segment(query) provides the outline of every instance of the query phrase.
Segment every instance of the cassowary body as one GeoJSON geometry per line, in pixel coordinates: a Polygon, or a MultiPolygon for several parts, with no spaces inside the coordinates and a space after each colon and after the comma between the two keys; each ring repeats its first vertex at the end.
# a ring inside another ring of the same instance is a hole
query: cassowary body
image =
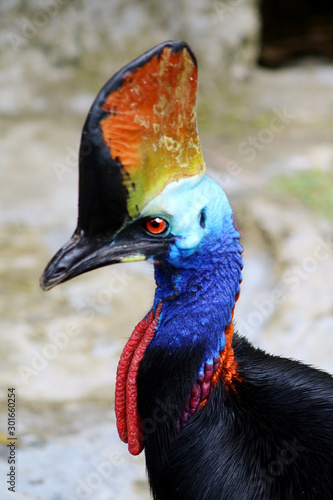
{"type": "MultiPolygon", "coordinates": [[[[159,363],[154,371],[154,382],[150,388],[152,369],[148,366],[149,356],[145,357],[140,368],[138,384],[139,392],[139,408],[147,428],[145,444],[147,467],[155,499],[164,499],[262,500],[303,499],[310,500],[332,498],[332,461],[330,444],[332,440],[332,382],[328,375],[291,360],[271,356],[253,347],[244,338],[234,335],[233,348],[243,382],[235,383],[234,391],[227,390],[222,379],[212,393],[209,403],[193,416],[189,424],[175,438],[172,429],[181,405],[186,401],[181,389],[171,396],[167,389],[175,381],[164,375],[169,371],[189,369],[188,355],[182,353],[176,361],[167,363],[162,353],[154,353],[152,361],[159,363]],[[146,403],[152,395],[157,404],[146,403]],[[164,400],[160,393],[168,393],[164,400]],[[148,382],[148,390],[143,389],[148,382]]],[[[185,372],[183,377],[177,377],[177,385],[191,386],[185,372]]]]}
{"type": "Polygon", "coordinates": [[[204,166],[197,134],[195,117],[196,61],[188,46],[182,42],[165,42],[127,66],[108,82],[96,99],[83,130],[80,160],[80,190],[78,227],[69,243],[58,252],[45,271],[41,283],[46,289],[91,269],[112,263],[148,259],[155,264],[156,293],[153,308],[134,331],[123,352],[117,372],[116,403],[117,426],[121,439],[127,442],[131,453],[137,454],[145,448],[147,468],[153,496],[157,500],[299,500],[333,499],[333,383],[330,375],[297,362],[269,355],[255,348],[234,332],[232,319],[242,277],[242,248],[230,205],[223,191],[214,181],[203,175],[204,166]]]}

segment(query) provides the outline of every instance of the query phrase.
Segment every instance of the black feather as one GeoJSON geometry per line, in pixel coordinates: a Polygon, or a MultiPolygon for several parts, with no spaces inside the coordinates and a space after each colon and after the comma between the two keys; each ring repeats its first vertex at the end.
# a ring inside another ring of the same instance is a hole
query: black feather
{"type": "Polygon", "coordinates": [[[187,426],[178,435],[175,429],[177,419],[184,407],[186,397],[196,376],[201,357],[200,348],[192,352],[177,352],[177,358],[161,350],[147,353],[141,364],[138,379],[139,410],[142,417],[145,434],[146,460],[150,483],[154,499],[161,500],[326,500],[333,498],[333,380],[330,375],[295,361],[273,356],[253,347],[246,339],[235,335],[233,345],[241,379],[235,386],[235,390],[227,390],[222,380],[212,392],[208,404],[191,418],[187,426]]]}

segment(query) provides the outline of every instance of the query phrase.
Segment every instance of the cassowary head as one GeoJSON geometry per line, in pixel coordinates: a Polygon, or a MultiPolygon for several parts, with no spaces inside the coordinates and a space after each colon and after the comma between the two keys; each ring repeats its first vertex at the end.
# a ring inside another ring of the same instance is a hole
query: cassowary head
{"type": "Polygon", "coordinates": [[[185,42],[172,41],[161,44],[123,68],[103,87],[92,106],[83,129],[80,152],[79,207],[78,225],[72,237],[52,259],[41,278],[42,288],[48,289],[87,271],[113,263],[135,261],[147,259],[155,263],[163,260],[176,267],[197,266],[189,257],[194,254],[199,255],[207,250],[209,241],[214,247],[214,240],[236,237],[231,208],[223,191],[213,180],[204,175],[205,169],[197,129],[196,113],[197,69],[196,59],[185,42]]]}

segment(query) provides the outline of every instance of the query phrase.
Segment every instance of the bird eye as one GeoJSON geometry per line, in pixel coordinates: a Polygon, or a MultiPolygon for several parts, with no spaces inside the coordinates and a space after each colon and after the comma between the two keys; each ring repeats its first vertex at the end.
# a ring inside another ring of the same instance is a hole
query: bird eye
{"type": "Polygon", "coordinates": [[[158,217],[155,217],[150,219],[145,222],[145,227],[148,232],[155,235],[159,235],[163,233],[167,230],[168,226],[168,222],[163,219],[158,217]]]}

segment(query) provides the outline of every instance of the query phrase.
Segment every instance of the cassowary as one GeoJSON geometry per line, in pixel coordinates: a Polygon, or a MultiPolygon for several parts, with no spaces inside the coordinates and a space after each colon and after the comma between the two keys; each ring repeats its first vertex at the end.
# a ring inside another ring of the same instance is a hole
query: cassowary
{"type": "Polygon", "coordinates": [[[152,496],[157,500],[327,500],[333,499],[333,380],[330,375],[295,361],[270,355],[256,348],[234,331],[233,316],[242,278],[242,248],[239,242],[240,234],[227,198],[220,186],[207,176],[197,132],[196,111],[197,61],[186,42],[170,41],[159,45],[123,68],[103,87],[92,106],[83,129],[80,151],[79,208],[78,225],[72,237],[51,260],[42,277],[41,284],[45,290],[87,271],[114,263],[148,260],[154,264],[157,287],[153,307],[137,326],[124,349],[118,366],[115,405],[119,435],[134,456],[144,449],[152,496]]]}

